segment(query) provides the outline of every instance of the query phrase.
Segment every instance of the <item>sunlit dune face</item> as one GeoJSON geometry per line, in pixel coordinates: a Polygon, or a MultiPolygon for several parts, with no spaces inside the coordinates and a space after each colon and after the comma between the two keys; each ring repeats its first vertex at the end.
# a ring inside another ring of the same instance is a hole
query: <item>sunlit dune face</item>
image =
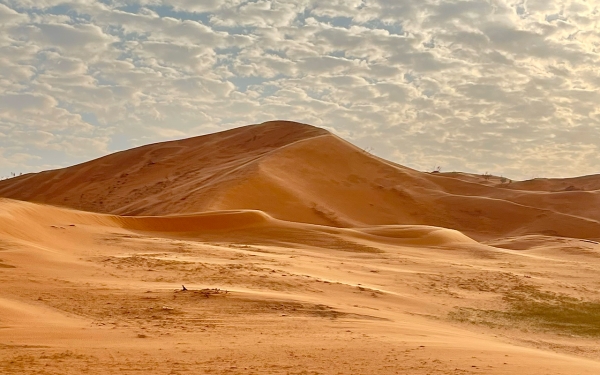
{"type": "Polygon", "coordinates": [[[486,172],[519,180],[545,176],[565,177],[596,173],[599,120],[597,5],[588,1],[416,1],[279,1],[98,1],[78,2],[9,0],[0,5],[0,135],[0,176],[64,167],[112,152],[147,143],[204,134],[271,119],[290,119],[322,126],[382,157],[422,171],[441,166],[444,171],[486,172]]]}

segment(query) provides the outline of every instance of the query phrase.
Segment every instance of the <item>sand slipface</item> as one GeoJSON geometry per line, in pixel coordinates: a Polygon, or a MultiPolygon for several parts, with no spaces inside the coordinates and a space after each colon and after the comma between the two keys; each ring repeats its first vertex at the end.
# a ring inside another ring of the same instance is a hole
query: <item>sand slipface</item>
{"type": "Polygon", "coordinates": [[[27,175],[0,182],[0,374],[136,374],[140,373],[283,374],[596,374],[600,373],[600,297],[597,292],[600,281],[600,215],[596,209],[600,176],[508,182],[499,178],[459,173],[422,173],[373,156],[323,129],[297,123],[276,121],[194,138],[140,147],[60,170],[27,175]]]}

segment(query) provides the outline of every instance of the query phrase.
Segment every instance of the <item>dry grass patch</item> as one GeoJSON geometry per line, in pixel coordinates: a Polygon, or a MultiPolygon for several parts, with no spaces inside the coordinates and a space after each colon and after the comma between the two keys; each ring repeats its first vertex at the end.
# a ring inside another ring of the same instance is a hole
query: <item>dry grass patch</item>
{"type": "Polygon", "coordinates": [[[462,307],[456,309],[449,314],[450,318],[457,321],[484,325],[494,328],[508,328],[512,327],[537,330],[561,334],[592,337],[600,337],[600,301],[590,301],[576,298],[563,294],[543,291],[533,285],[523,285],[503,295],[503,302],[507,305],[505,310],[488,310],[462,307]]]}

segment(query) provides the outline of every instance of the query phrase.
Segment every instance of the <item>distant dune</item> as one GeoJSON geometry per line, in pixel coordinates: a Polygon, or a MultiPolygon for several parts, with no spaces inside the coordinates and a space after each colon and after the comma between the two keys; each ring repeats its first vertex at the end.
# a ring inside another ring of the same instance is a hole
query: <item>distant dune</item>
{"type": "Polygon", "coordinates": [[[424,173],[375,157],[323,129],[293,122],[275,121],[189,139],[153,144],[117,153],[72,167],[22,176],[0,182],[0,196],[15,199],[69,207],[87,211],[132,216],[154,216],[230,210],[258,210],[280,220],[338,227],[355,227],[375,225],[430,225],[458,230],[478,240],[529,234],[540,234],[580,238],[600,238],[600,211],[594,208],[600,204],[600,175],[566,179],[538,179],[530,181],[503,183],[499,179],[461,173],[424,173]]]}

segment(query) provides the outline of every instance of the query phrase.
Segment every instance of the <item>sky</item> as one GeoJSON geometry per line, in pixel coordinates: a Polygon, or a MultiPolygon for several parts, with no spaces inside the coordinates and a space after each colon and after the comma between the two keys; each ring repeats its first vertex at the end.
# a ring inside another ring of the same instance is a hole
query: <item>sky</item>
{"type": "Polygon", "coordinates": [[[143,144],[200,135],[275,119],[292,120],[322,127],[379,156],[418,170],[430,171],[439,166],[441,170],[502,175],[514,179],[573,176],[600,173],[600,1],[593,0],[253,0],[0,0],[0,177],[63,167],[143,144]]]}

